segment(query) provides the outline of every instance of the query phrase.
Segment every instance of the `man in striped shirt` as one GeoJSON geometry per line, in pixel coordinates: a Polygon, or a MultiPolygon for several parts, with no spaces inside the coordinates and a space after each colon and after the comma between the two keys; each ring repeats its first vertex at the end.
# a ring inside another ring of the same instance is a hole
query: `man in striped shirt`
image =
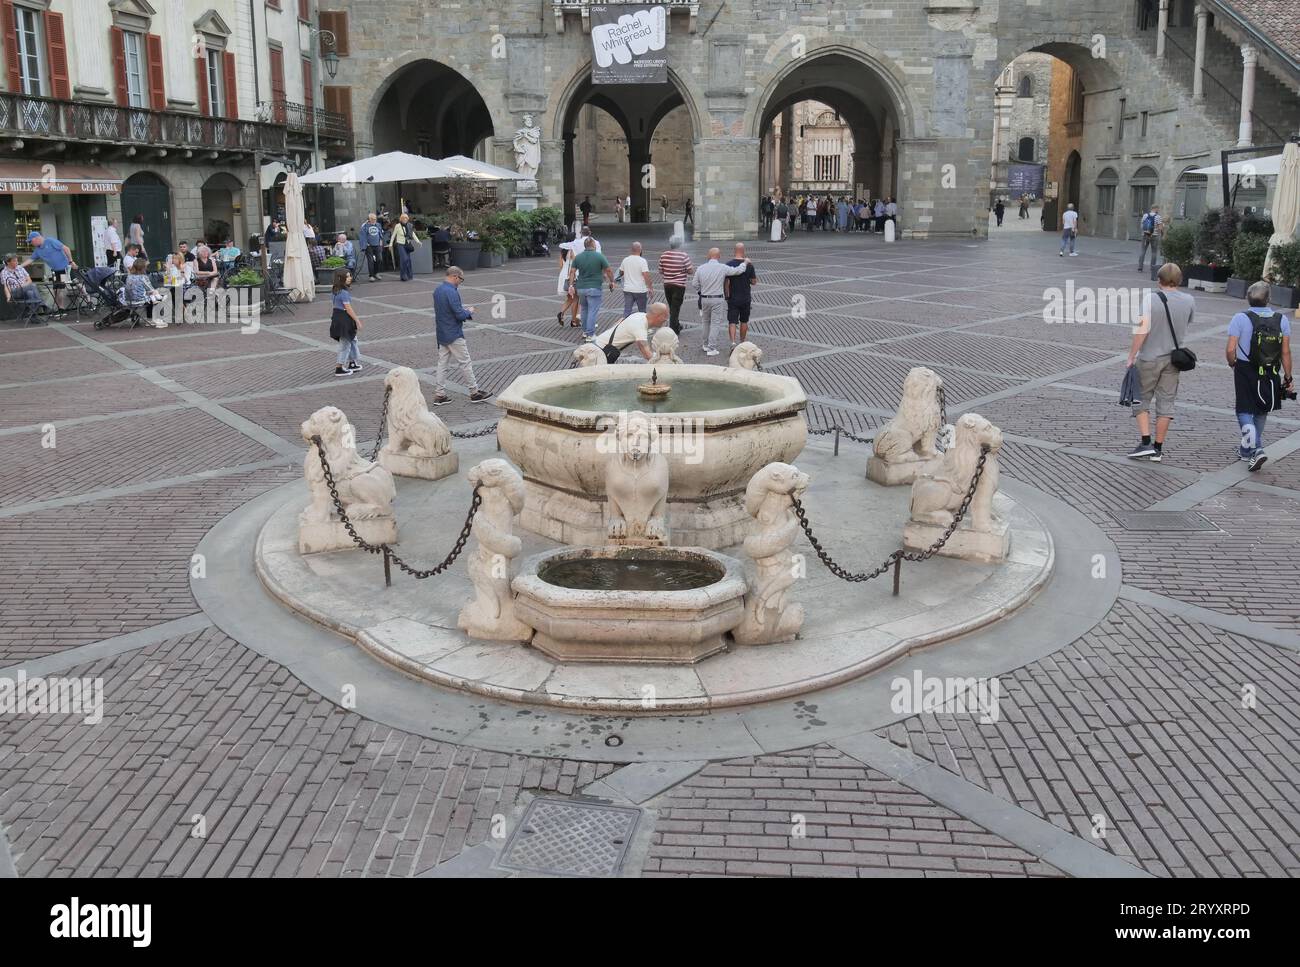
{"type": "Polygon", "coordinates": [[[683,241],[680,236],[673,236],[669,242],[670,249],[661,254],[658,264],[659,272],[670,311],[669,325],[676,334],[680,335],[681,329],[679,318],[687,284],[694,271],[694,267],[688,254],[682,250],[683,241]]]}

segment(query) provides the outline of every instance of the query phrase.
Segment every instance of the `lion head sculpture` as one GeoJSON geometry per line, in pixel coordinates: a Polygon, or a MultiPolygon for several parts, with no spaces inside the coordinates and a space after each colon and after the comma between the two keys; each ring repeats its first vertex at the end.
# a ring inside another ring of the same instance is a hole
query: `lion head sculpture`
{"type": "Polygon", "coordinates": [[[325,447],[327,456],[333,464],[336,455],[345,450],[355,450],[355,432],[345,415],[338,407],[326,406],[314,412],[300,427],[302,439],[311,446],[314,436],[320,436],[325,447]]]}
{"type": "Polygon", "coordinates": [[[658,428],[643,411],[631,411],[613,427],[617,453],[625,460],[639,462],[654,452],[658,441],[658,428]]]}
{"type": "Polygon", "coordinates": [[[752,370],[762,370],[761,362],[763,355],[763,350],[753,342],[745,341],[736,345],[729,358],[728,367],[752,370]]]}
{"type": "Polygon", "coordinates": [[[387,429],[388,439],[385,449],[392,452],[407,452],[421,456],[432,456],[447,453],[451,446],[451,436],[445,424],[429,410],[416,373],[410,367],[394,367],[385,377],[385,386],[389,394],[387,409],[387,429]]]}
{"type": "Polygon", "coordinates": [[[595,345],[590,343],[585,343],[576,348],[573,352],[574,366],[581,368],[590,366],[607,365],[608,361],[603,351],[595,345]]]}
{"type": "Polygon", "coordinates": [[[904,381],[902,395],[896,415],[873,438],[873,451],[876,456],[886,460],[904,459],[916,455],[928,457],[935,455],[934,442],[942,427],[939,393],[943,386],[942,379],[933,371],[925,367],[915,367],[910,370],[904,381]]]}
{"type": "MultiPolygon", "coordinates": [[[[518,514],[524,507],[526,492],[524,482],[518,471],[504,459],[496,458],[489,458],[472,467],[466,475],[472,486],[504,496],[514,514],[518,514]]],[[[486,501],[488,495],[482,495],[486,501]]]]}
{"type": "Polygon", "coordinates": [[[745,511],[751,516],[757,517],[765,501],[773,495],[801,498],[809,483],[809,476],[792,465],[774,461],[760,469],[750,480],[746,488],[744,502],[745,511]]]}
{"type": "Polygon", "coordinates": [[[983,447],[988,446],[991,455],[998,453],[1002,444],[1002,431],[979,414],[969,413],[963,415],[956,423],[954,444],[945,455],[944,476],[949,477],[953,484],[961,484],[963,490],[973,473],[983,447]]]}
{"type": "Polygon", "coordinates": [[[661,327],[655,331],[651,341],[653,355],[650,361],[652,364],[681,363],[682,361],[677,354],[679,343],[679,335],[670,328],[661,327]]]}

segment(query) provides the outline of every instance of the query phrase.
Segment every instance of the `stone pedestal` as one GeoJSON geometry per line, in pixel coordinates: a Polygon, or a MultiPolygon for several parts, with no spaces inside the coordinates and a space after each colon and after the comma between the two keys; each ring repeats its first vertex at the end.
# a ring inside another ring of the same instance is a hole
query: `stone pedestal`
{"type": "Polygon", "coordinates": [[[378,463],[394,475],[433,481],[457,474],[459,467],[458,455],[454,452],[432,456],[417,456],[409,454],[396,453],[383,449],[379,454],[378,463]]]}
{"type": "Polygon", "coordinates": [[[529,211],[537,209],[541,203],[542,194],[536,181],[521,181],[516,183],[515,202],[515,209],[521,211],[529,211]]]}
{"type": "MultiPolygon", "coordinates": [[[[298,550],[302,554],[349,549],[357,546],[347,532],[342,522],[332,513],[328,521],[307,521],[299,518],[298,550]]],[[[397,543],[397,524],[393,515],[352,521],[355,532],[366,542],[375,545],[397,543]]]]}
{"type": "MultiPolygon", "coordinates": [[[[586,498],[527,480],[525,484],[527,492],[525,506],[519,516],[519,524],[527,530],[566,545],[602,546],[608,543],[606,503],[603,499],[586,498]]],[[[744,540],[751,530],[752,520],[744,509],[740,493],[698,501],[669,501],[668,509],[670,544],[679,547],[700,547],[716,550],[733,546],[744,540]]]]}
{"type": "MultiPolygon", "coordinates": [[[[1009,524],[1004,518],[995,521],[992,530],[984,532],[971,531],[963,525],[958,527],[946,543],[937,553],[941,556],[982,563],[999,563],[1007,559],[1011,542],[1009,524]]],[[[946,527],[939,525],[910,521],[904,526],[903,537],[904,547],[909,550],[924,550],[941,537],[946,527]]]]}
{"type": "Polygon", "coordinates": [[[883,486],[911,485],[919,474],[935,474],[942,465],[942,454],[929,459],[918,459],[899,461],[886,461],[873,455],[867,459],[866,477],[874,482],[883,486]]]}

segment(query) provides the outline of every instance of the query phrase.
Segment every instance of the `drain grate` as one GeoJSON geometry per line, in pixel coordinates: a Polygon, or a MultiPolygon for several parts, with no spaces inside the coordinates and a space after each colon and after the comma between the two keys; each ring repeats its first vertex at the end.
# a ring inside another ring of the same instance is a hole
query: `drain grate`
{"type": "Polygon", "coordinates": [[[1218,527],[1202,514],[1192,511],[1137,511],[1115,514],[1116,521],[1127,530],[1169,532],[1195,532],[1218,531],[1218,527]]]}
{"type": "Polygon", "coordinates": [[[632,808],[540,798],[530,803],[497,862],[497,866],[506,869],[562,876],[595,877],[614,877],[620,873],[641,811],[632,808]]]}

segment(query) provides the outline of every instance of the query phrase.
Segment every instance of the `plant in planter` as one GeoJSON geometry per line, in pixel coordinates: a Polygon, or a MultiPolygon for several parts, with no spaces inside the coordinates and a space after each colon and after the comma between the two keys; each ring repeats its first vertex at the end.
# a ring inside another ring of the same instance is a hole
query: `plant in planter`
{"type": "Polygon", "coordinates": [[[1238,232],[1240,216],[1236,210],[1214,208],[1205,211],[1196,229],[1195,244],[1196,263],[1183,269],[1185,276],[1193,282],[1195,287],[1210,291],[1223,291],[1231,272],[1232,247],[1238,232]]]}
{"type": "Polygon", "coordinates": [[[494,234],[487,234],[482,238],[478,266],[482,268],[499,267],[504,265],[508,252],[506,241],[502,236],[494,234]]]}
{"type": "Polygon", "coordinates": [[[1237,235],[1233,250],[1233,273],[1227,282],[1227,294],[1235,298],[1245,298],[1246,292],[1250,285],[1263,278],[1263,269],[1269,246],[1269,236],[1243,231],[1237,235]]]}
{"type": "Polygon", "coordinates": [[[1176,263],[1183,271],[1185,285],[1188,269],[1192,266],[1195,247],[1195,231],[1191,225],[1184,223],[1178,223],[1169,227],[1165,234],[1163,242],[1164,261],[1176,263]]]}
{"type": "Polygon", "coordinates": [[[1300,241],[1293,241],[1273,246],[1269,280],[1270,284],[1270,302],[1275,306],[1290,309],[1300,307],[1300,241]]]}
{"type": "Polygon", "coordinates": [[[344,267],[347,261],[342,257],[338,256],[327,256],[322,263],[322,268],[331,270],[344,267]]]}
{"type": "Polygon", "coordinates": [[[452,179],[446,187],[448,229],[452,239],[451,248],[451,262],[466,270],[477,269],[487,223],[496,206],[496,189],[492,184],[467,179],[452,179]]]}
{"type": "Polygon", "coordinates": [[[262,286],[264,282],[264,276],[254,268],[244,268],[227,277],[225,283],[225,288],[249,288],[262,286]]]}
{"type": "Polygon", "coordinates": [[[1261,235],[1268,237],[1274,233],[1274,226],[1271,218],[1256,212],[1250,212],[1241,217],[1239,232],[1261,235]]]}
{"type": "MultiPolygon", "coordinates": [[[[501,242],[502,254],[507,256],[520,257],[526,254],[531,238],[533,222],[528,211],[507,210],[493,213],[486,221],[487,237],[501,242]]],[[[483,251],[487,251],[486,240],[483,251]]]]}
{"type": "Polygon", "coordinates": [[[261,272],[251,268],[244,268],[232,274],[225,279],[224,286],[230,295],[232,304],[227,306],[226,313],[231,317],[242,321],[253,317],[260,311],[261,291],[264,284],[264,277],[261,272]]]}

